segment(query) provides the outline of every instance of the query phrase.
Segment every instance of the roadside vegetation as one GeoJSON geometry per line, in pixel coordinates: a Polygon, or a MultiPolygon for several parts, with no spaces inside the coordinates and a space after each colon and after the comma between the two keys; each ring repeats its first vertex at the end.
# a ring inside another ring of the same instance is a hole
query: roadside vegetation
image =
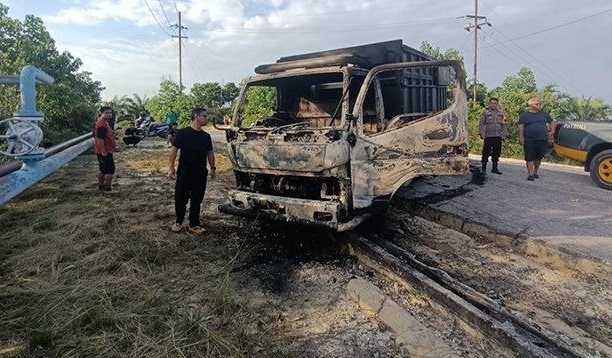
{"type": "MultiPolygon", "coordinates": [[[[557,85],[553,83],[540,86],[536,83],[535,74],[529,67],[522,67],[516,75],[506,77],[501,85],[489,90],[484,83],[477,83],[475,99],[473,83],[468,85],[468,108],[469,112],[468,127],[470,135],[469,141],[471,153],[477,154],[481,153],[483,141],[478,137],[478,127],[480,118],[490,98],[495,97],[499,99],[500,107],[505,113],[509,131],[509,136],[504,142],[502,149],[502,156],[510,158],[523,159],[523,150],[518,139],[518,118],[527,108],[527,99],[536,96],[541,98],[543,103],[542,109],[548,112],[557,121],[567,121],[571,120],[584,121],[612,121],[612,108],[599,99],[575,97],[559,92],[557,85]]],[[[425,41],[421,45],[420,50],[434,58],[452,60],[464,60],[462,55],[455,49],[448,49],[444,52],[425,41]]],[[[577,165],[583,165],[573,160],[557,156],[551,145],[544,160],[550,162],[577,165]]]]}

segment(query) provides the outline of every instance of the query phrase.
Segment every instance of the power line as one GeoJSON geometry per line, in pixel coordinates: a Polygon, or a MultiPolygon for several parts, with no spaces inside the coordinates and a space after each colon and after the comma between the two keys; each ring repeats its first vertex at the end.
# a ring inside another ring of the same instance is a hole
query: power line
{"type": "Polygon", "coordinates": [[[474,31],[474,56],[473,71],[474,75],[473,92],[473,102],[476,103],[477,85],[477,80],[478,42],[478,30],[484,25],[492,26],[490,24],[485,16],[478,16],[478,0],[474,0],[474,15],[467,15],[463,17],[475,20],[474,21],[474,24],[466,27],[465,29],[469,32],[472,28],[474,31]]]}
{"type": "Polygon", "coordinates": [[[168,33],[158,20],[148,3],[147,0],[143,0],[149,11],[153,17],[155,21],[163,32],[168,36],[173,36],[169,33],[168,33]]]}
{"type": "MultiPolygon", "coordinates": [[[[515,47],[519,49],[530,57],[535,61],[541,65],[556,77],[557,77],[568,84],[575,89],[571,81],[568,80],[548,66],[547,66],[545,62],[541,61],[536,57],[532,56],[530,53],[520,46],[517,42],[513,40],[508,36],[501,32],[498,28],[494,27],[493,30],[511,42],[515,47]]],[[[511,24],[507,21],[497,12],[493,9],[489,8],[491,12],[494,12],[499,19],[507,25],[511,27],[514,24],[511,24]]],[[[540,57],[545,57],[546,53],[542,53],[540,50],[540,57]]],[[[544,58],[544,60],[550,61],[550,58],[544,58]]],[[[501,45],[505,47],[505,43],[501,45]]]]}
{"type": "Polygon", "coordinates": [[[179,11],[177,5],[176,0],[173,1],[175,10],[178,15],[179,11]]]}
{"type": "MultiPolygon", "coordinates": [[[[183,46],[185,50],[185,54],[188,58],[190,61],[190,63],[195,70],[199,73],[202,79],[203,81],[205,77],[203,73],[197,65],[197,64],[194,60],[189,54],[187,50],[187,47],[185,42],[183,42],[183,46]]],[[[181,40],[182,42],[182,39],[181,40]]]]}
{"type": "Polygon", "coordinates": [[[512,41],[521,39],[539,34],[546,32],[566,26],[572,24],[591,18],[610,12],[612,12],[612,8],[604,10],[597,13],[593,14],[580,18],[560,24],[547,28],[537,31],[516,37],[512,39],[509,39],[505,41],[497,43],[487,46],[488,47],[492,46],[496,46],[500,44],[512,41]]]}
{"type": "Polygon", "coordinates": [[[158,0],[159,3],[163,14],[169,26],[171,26],[172,25],[168,17],[163,5],[162,0],[158,0]]]}
{"type": "MultiPolygon", "coordinates": [[[[558,80],[562,81],[571,88],[578,91],[578,89],[574,86],[574,82],[568,79],[554,70],[543,61],[536,57],[519,45],[516,41],[505,34],[496,27],[492,27],[493,31],[498,33],[511,43],[517,48],[542,67],[542,68],[550,73],[553,77],[548,77],[544,71],[540,70],[543,75],[547,77],[554,82],[558,80]]],[[[493,9],[487,7],[490,11],[494,12],[499,19],[504,23],[509,26],[514,26],[511,24],[507,21],[497,12],[493,9]]],[[[514,53],[511,49],[506,47],[505,43],[499,43],[506,48],[512,53],[514,53]]],[[[523,60],[529,62],[519,55],[515,54],[523,60]]],[[[492,47],[495,49],[495,46],[492,47]]]]}
{"type": "MultiPolygon", "coordinates": [[[[545,70],[552,74],[553,78],[546,76],[550,79],[554,81],[556,80],[560,80],[573,89],[577,90],[570,81],[565,78],[560,74],[559,74],[546,64],[518,45],[515,41],[511,39],[500,31],[500,30],[493,27],[494,32],[495,31],[507,39],[530,58],[538,64],[545,70]]],[[[508,49],[508,50],[512,52],[506,45],[502,43],[501,45],[508,49]]]]}
{"type": "MultiPolygon", "coordinates": [[[[494,47],[492,49],[502,56],[508,59],[513,62],[518,66],[523,66],[523,63],[518,62],[517,60],[509,56],[503,52],[501,52],[498,48],[494,47]]],[[[489,40],[484,37],[482,38],[483,42],[489,42],[487,41],[489,40]]]]}

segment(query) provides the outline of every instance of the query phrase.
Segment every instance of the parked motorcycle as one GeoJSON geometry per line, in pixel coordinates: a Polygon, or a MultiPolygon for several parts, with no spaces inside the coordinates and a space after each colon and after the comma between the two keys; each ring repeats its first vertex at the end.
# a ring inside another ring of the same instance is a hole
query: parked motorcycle
{"type": "Polygon", "coordinates": [[[167,138],[168,134],[168,128],[167,124],[163,123],[158,123],[153,121],[152,118],[147,116],[148,117],[141,117],[136,120],[138,126],[137,128],[143,132],[145,137],[154,137],[167,138]]]}
{"type": "Polygon", "coordinates": [[[151,123],[148,127],[146,132],[146,136],[150,137],[154,137],[167,138],[168,134],[168,128],[167,124],[163,123],[151,123]]]}

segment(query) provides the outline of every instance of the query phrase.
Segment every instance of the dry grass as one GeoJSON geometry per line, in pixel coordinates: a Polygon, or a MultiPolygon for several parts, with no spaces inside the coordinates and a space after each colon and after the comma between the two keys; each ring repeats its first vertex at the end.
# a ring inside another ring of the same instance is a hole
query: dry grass
{"type": "MultiPolygon", "coordinates": [[[[84,155],[0,209],[1,232],[0,237],[0,357],[210,357],[287,356],[282,339],[274,335],[275,326],[236,302],[234,282],[228,274],[232,266],[228,264],[242,246],[247,229],[242,227],[241,220],[233,223],[231,233],[225,228],[215,228],[216,219],[207,224],[210,231],[205,238],[195,238],[185,233],[173,234],[166,229],[172,218],[172,184],[163,178],[166,162],[165,152],[161,143],[159,148],[120,153],[118,167],[124,169],[117,180],[119,193],[106,194],[96,191],[93,155],[84,155]]],[[[220,155],[218,167],[223,171],[229,168],[229,161],[220,155]]],[[[231,170],[220,174],[231,178],[231,170]]]]}

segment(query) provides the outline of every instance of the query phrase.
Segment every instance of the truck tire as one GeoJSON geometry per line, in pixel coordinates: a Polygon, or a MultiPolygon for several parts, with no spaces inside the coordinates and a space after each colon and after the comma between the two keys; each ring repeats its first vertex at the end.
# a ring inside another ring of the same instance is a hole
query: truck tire
{"type": "Polygon", "coordinates": [[[608,149],[598,153],[593,158],[590,163],[589,168],[590,175],[593,181],[600,187],[608,190],[612,190],[612,149],[608,149]]]}

